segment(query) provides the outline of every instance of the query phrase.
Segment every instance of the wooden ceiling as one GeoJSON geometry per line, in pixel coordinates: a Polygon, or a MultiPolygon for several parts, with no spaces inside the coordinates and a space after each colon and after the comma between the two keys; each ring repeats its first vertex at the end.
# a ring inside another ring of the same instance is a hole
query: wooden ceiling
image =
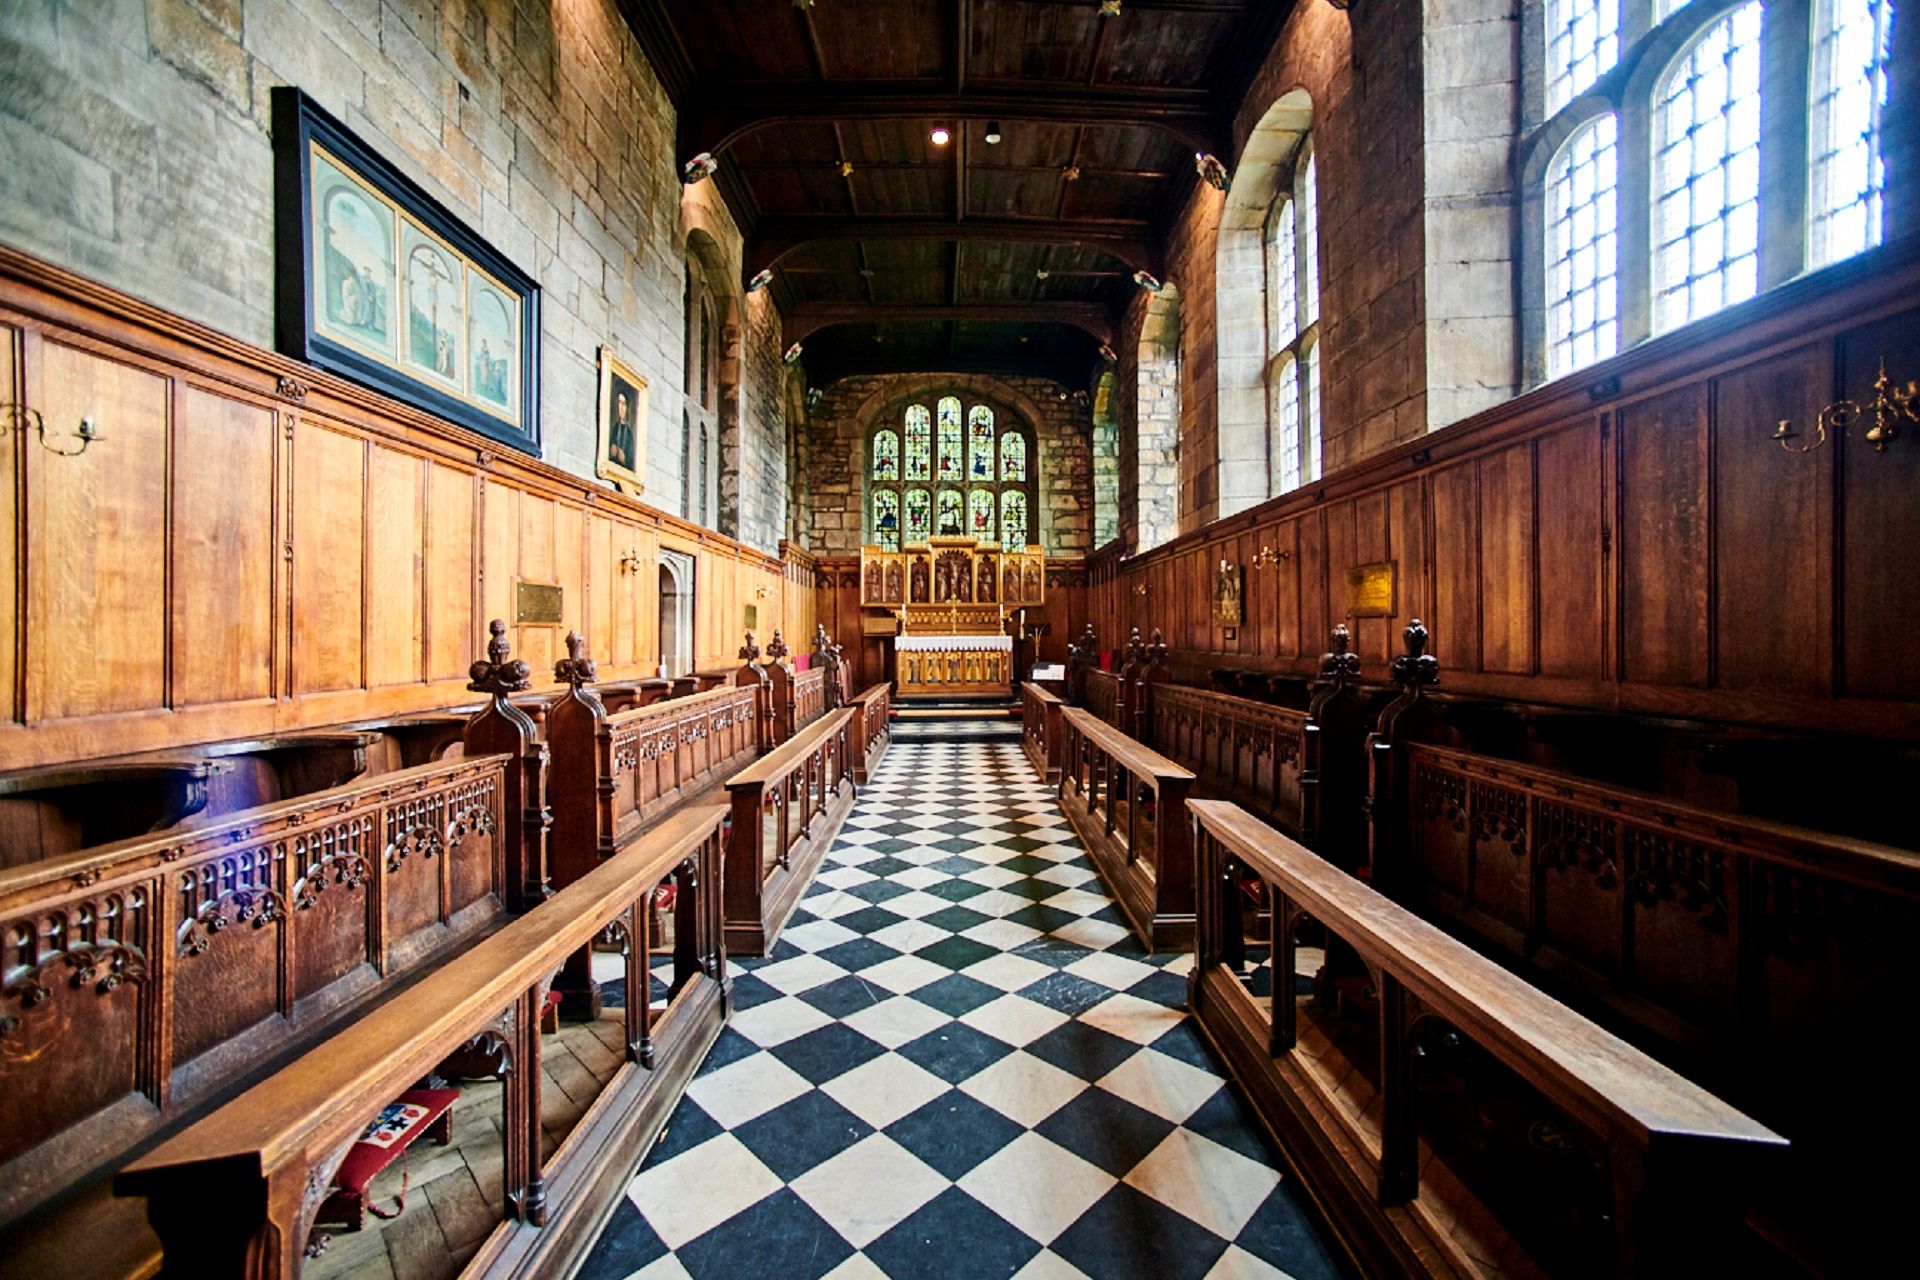
{"type": "Polygon", "coordinates": [[[1032,372],[1083,388],[1133,291],[1136,269],[1162,278],[1166,225],[1192,188],[1196,150],[1228,156],[1227,120],[1294,0],[1123,0],[1117,16],[1101,16],[1099,0],[812,0],[622,0],[623,9],[679,110],[678,163],[709,152],[720,161],[715,178],[746,238],[745,277],[770,268],[790,341],[802,341],[814,383],[870,370],[1032,372]],[[936,124],[953,133],[945,147],[930,141],[936,124]],[[998,123],[1001,142],[985,142],[988,123],[998,123]]]}

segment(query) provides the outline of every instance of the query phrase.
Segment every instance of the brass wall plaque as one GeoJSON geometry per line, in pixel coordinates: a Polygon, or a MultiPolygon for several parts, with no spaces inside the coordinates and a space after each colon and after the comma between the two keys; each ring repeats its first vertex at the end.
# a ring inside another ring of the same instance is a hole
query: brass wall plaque
{"type": "Polygon", "coordinates": [[[1397,562],[1389,560],[1353,566],[1346,571],[1346,612],[1349,617],[1391,617],[1397,615],[1397,562]]]}
{"type": "Polygon", "coordinates": [[[515,621],[522,625],[560,625],[563,617],[563,590],[560,585],[516,580],[515,621]]]}
{"type": "Polygon", "coordinates": [[[758,626],[758,607],[754,604],[748,604],[744,606],[743,619],[743,627],[748,630],[755,630],[758,626]]]}

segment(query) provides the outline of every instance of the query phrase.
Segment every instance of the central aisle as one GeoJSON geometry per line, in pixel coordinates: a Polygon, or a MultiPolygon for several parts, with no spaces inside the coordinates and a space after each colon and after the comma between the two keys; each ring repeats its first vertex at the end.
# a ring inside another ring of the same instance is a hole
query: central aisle
{"type": "Polygon", "coordinates": [[[1038,782],[1017,741],[957,741],[951,731],[895,740],[772,957],[735,966],[735,1014],[580,1274],[586,1280],[670,1277],[811,1280],[816,1277],[1150,1277],[1338,1277],[1330,1250],[1277,1167],[1251,1114],[1224,1082],[1183,1008],[1188,954],[1147,957],[1122,922],[1048,788],[1038,782]]]}

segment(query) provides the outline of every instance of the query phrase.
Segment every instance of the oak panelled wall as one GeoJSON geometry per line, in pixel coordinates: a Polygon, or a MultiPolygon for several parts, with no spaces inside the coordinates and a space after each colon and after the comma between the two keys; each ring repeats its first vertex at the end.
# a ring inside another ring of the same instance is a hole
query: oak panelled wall
{"type": "Polygon", "coordinates": [[[1770,438],[1783,418],[1809,443],[1820,408],[1844,396],[1868,403],[1882,358],[1896,387],[1920,376],[1920,247],[1908,240],[1824,272],[1130,560],[1104,555],[1090,562],[1089,608],[1103,648],[1118,648],[1130,627],[1163,627],[1183,679],[1227,667],[1312,674],[1331,625],[1346,618],[1345,571],[1384,559],[1398,562],[1397,612],[1353,620],[1355,648],[1378,678],[1408,618],[1426,620],[1450,691],[1586,707],[1899,737],[1920,732],[1920,502],[1915,501],[1920,422],[1880,454],[1862,438],[1870,421],[1801,456],[1770,438]],[[1232,637],[1211,615],[1212,586],[1221,560],[1245,567],[1245,620],[1232,637]]]}
{"type": "Polygon", "coordinates": [[[90,417],[102,437],[77,456],[55,456],[23,429],[0,442],[0,575],[10,606],[0,614],[0,769],[465,703],[468,663],[483,649],[487,619],[514,618],[517,581],[557,584],[564,594],[559,626],[516,626],[511,643],[544,683],[567,629],[581,630],[605,680],[653,675],[659,660],[658,554],[665,548],[696,559],[695,668],[732,667],[748,603],[802,635],[811,633],[814,591],[789,591],[782,562],[568,475],[351,384],[197,326],[14,252],[0,248],[0,401],[42,414],[52,441],[71,448],[77,423],[90,417]]]}

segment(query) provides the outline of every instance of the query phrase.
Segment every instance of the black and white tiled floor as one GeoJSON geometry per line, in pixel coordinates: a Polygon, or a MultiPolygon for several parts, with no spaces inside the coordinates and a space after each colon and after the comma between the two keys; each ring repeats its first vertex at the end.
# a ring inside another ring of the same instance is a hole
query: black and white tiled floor
{"type": "Polygon", "coordinates": [[[735,1014],[579,1275],[588,1280],[741,1277],[763,1280],[870,1277],[1190,1278],[1340,1276],[1330,1247],[1182,1010],[1188,956],[1147,956],[1132,938],[1051,796],[1014,742],[895,741],[772,957],[736,966],[735,1014]]]}

